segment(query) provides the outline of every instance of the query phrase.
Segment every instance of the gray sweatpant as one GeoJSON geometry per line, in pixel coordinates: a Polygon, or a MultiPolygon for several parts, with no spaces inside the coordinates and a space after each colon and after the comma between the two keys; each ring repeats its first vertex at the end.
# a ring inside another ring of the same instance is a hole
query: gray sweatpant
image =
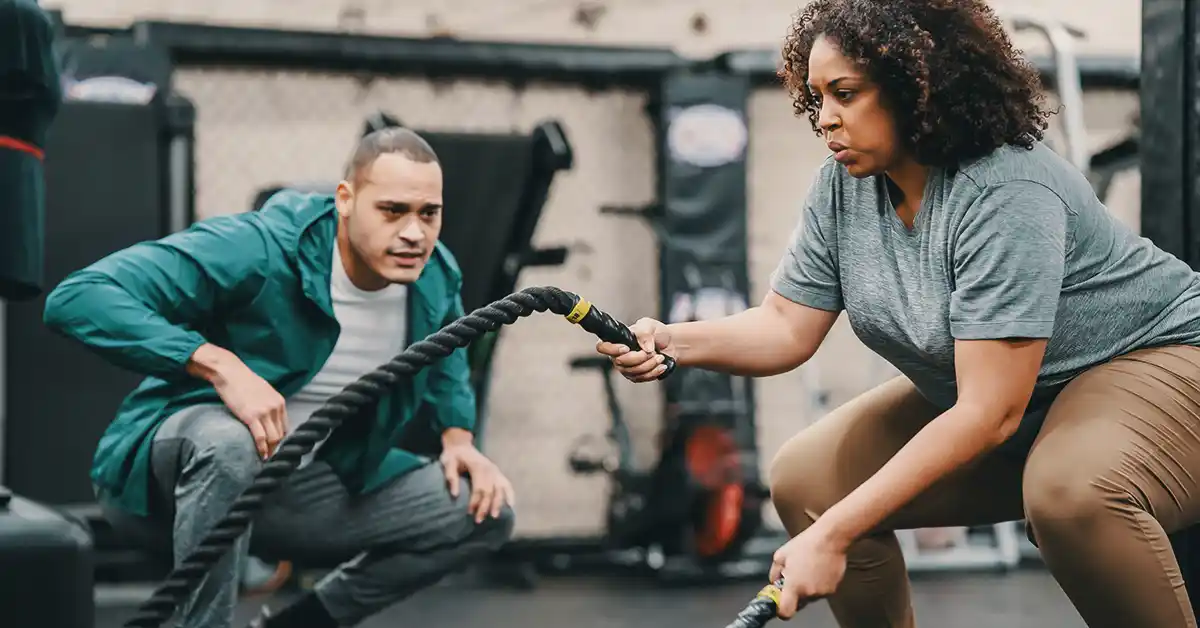
{"type": "MultiPolygon", "coordinates": [[[[476,524],[467,511],[470,488],[468,479],[461,484],[458,499],[451,497],[440,464],[430,464],[401,477],[380,490],[359,497],[349,494],[327,464],[317,461],[296,471],[277,492],[270,495],[251,527],[207,577],[184,608],[179,628],[228,628],[232,625],[243,558],[249,553],[267,560],[290,560],[300,565],[339,566],[316,585],[315,592],[335,620],[350,627],[501,546],[513,532],[513,512],[506,507],[499,518],[476,524]]],[[[185,558],[223,516],[234,499],[248,486],[262,465],[249,430],[222,406],[195,406],[171,416],[159,429],[151,446],[153,481],[150,517],[142,518],[105,506],[105,514],[117,532],[174,555],[176,563],[185,558]]]]}

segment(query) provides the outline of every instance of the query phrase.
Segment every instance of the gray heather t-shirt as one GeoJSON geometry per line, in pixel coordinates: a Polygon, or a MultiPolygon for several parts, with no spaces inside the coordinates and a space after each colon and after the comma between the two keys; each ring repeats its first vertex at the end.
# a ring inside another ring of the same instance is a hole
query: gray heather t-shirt
{"type": "Polygon", "coordinates": [[[896,215],[884,176],[856,179],[831,158],[823,164],[806,200],[801,221],[771,280],[772,289],[789,300],[825,311],[846,311],[852,328],[861,341],[907,376],[924,396],[938,407],[949,408],[957,399],[954,359],[954,339],[1050,338],[1030,407],[1019,431],[1003,449],[1013,453],[1027,452],[1051,401],[1067,382],[1092,366],[1133,350],[1168,344],[1200,344],[1200,274],[1124,226],[1101,203],[1082,173],[1041,143],[1031,151],[1007,146],[956,171],[931,170],[921,207],[910,231],[896,215]]]}

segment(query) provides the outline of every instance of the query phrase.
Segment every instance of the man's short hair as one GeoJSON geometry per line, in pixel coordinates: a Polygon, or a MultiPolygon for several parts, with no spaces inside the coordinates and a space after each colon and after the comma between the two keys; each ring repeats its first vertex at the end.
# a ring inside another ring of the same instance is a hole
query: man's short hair
{"type": "Polygon", "coordinates": [[[345,179],[357,185],[361,183],[361,178],[365,171],[383,154],[400,154],[417,163],[440,163],[435,152],[428,142],[417,133],[409,129],[398,127],[381,128],[365,135],[359,141],[344,173],[345,179]]]}

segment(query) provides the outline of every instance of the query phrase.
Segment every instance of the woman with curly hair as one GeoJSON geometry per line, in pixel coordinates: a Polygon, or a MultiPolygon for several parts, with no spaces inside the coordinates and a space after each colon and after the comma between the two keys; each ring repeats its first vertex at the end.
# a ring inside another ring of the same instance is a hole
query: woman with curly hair
{"type": "Polygon", "coordinates": [[[1041,143],[1049,112],[1042,107],[1039,74],[1015,51],[1000,22],[982,0],[817,0],[799,12],[786,41],[782,74],[798,114],[806,115],[833,154],[822,165],[803,205],[801,220],[760,305],[724,319],[667,325],[644,318],[634,326],[641,347],[598,344],[630,381],[650,382],[662,372],[660,353],[674,356],[681,366],[765,377],[793,370],[813,356],[842,310],[861,341],[903,374],[836,409],[783,444],[770,471],[773,502],[792,539],[777,551],[771,577],[786,580],[778,614],[786,618],[814,599],[827,598],[840,626],[848,628],[911,627],[915,624],[904,560],[893,530],[1026,520],[1048,568],[1090,627],[1196,627],[1167,534],[1200,521],[1200,274],[1120,224],[1098,200],[1084,175],[1041,143]]]}

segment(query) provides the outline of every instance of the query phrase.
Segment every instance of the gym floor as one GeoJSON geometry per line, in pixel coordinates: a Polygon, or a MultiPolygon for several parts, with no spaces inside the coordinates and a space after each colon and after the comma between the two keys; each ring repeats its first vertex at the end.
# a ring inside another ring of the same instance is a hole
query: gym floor
{"type": "MultiPolygon", "coordinates": [[[[751,582],[690,588],[666,587],[628,578],[545,577],[532,592],[447,581],[362,624],[361,628],[494,626],[498,628],[546,626],[581,628],[665,628],[670,627],[723,628],[753,595],[759,586],[751,582]]],[[[915,604],[920,628],[1042,628],[1081,628],[1085,627],[1055,582],[1041,569],[1034,567],[1006,573],[923,573],[914,575],[915,604]]],[[[806,628],[837,628],[825,603],[811,607],[783,626],[802,626],[806,628]]],[[[96,628],[118,628],[133,613],[133,607],[106,606],[97,610],[96,628]]],[[[243,628],[264,600],[250,600],[242,603],[235,628],[243,628]]],[[[265,600],[270,605],[282,600],[265,600]]]]}

